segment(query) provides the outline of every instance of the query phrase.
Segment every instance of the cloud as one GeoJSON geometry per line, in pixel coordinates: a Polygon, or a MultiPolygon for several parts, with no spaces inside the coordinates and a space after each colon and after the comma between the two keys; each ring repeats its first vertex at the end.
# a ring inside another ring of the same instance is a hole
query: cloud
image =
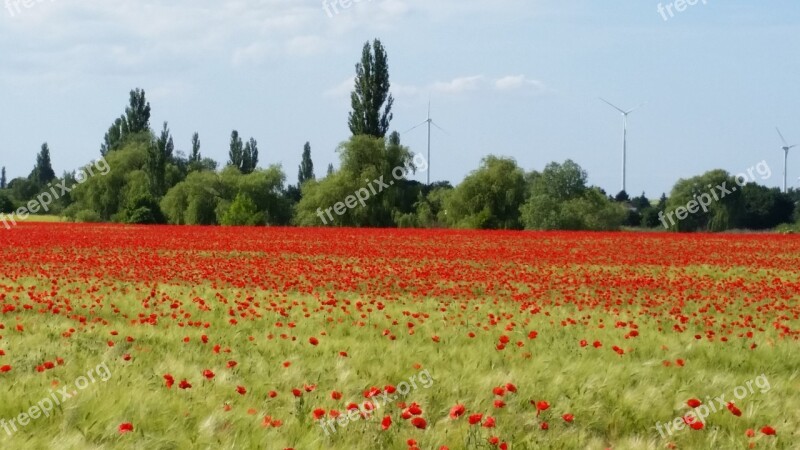
{"type": "Polygon", "coordinates": [[[465,92],[477,90],[485,79],[482,75],[459,77],[446,82],[436,82],[431,85],[431,89],[433,92],[449,94],[460,94],[465,92]]]}
{"type": "Polygon", "coordinates": [[[502,91],[507,91],[524,89],[528,88],[534,91],[539,91],[541,92],[545,90],[544,84],[539,81],[531,79],[527,79],[524,75],[510,75],[498,79],[494,81],[494,89],[502,91]]]}

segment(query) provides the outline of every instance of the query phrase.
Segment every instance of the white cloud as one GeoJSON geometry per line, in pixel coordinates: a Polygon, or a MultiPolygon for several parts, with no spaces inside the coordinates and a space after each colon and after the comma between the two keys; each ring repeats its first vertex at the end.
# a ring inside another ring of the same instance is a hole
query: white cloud
{"type": "Polygon", "coordinates": [[[460,94],[465,92],[477,90],[485,79],[482,75],[459,77],[446,82],[436,82],[431,86],[431,90],[438,93],[455,94],[460,94]]]}
{"type": "Polygon", "coordinates": [[[505,91],[525,89],[527,88],[539,92],[543,92],[545,88],[544,84],[537,80],[529,79],[522,75],[510,75],[498,79],[494,81],[494,88],[501,91],[505,91]]]}

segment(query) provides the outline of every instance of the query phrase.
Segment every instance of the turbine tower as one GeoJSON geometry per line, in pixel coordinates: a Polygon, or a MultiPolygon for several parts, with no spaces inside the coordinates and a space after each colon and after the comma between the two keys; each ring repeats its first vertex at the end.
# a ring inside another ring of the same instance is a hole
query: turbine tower
{"type": "Polygon", "coordinates": [[[626,192],[626,169],[627,147],[627,119],[628,115],[643,105],[640,105],[632,109],[626,111],[620,108],[606,100],[602,98],[599,99],[618,111],[622,114],[623,118],[623,137],[622,160],[622,191],[626,192]]]}
{"type": "Polygon", "coordinates": [[[783,192],[787,194],[787,171],[788,153],[790,149],[795,147],[798,145],[789,145],[782,134],[779,128],[777,126],[776,129],[783,143],[784,144],[782,148],[784,152],[784,162],[783,185],[783,192]]]}
{"type": "Polygon", "coordinates": [[[446,134],[446,131],[439,126],[432,120],[430,112],[430,100],[428,103],[428,108],[427,119],[419,124],[406,131],[405,134],[423,125],[427,124],[427,163],[428,167],[427,174],[427,185],[430,185],[430,177],[431,169],[430,171],[431,161],[430,157],[431,143],[431,124],[446,134]]]}

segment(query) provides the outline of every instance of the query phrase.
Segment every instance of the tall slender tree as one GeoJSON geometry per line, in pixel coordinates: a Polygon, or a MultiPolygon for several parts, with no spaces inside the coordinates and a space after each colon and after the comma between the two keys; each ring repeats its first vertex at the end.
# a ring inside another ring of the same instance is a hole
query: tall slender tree
{"type": "Polygon", "coordinates": [[[201,155],[200,150],[201,145],[199,137],[199,133],[195,132],[192,137],[192,151],[189,158],[189,163],[199,163],[201,159],[201,155]]]}
{"type": "Polygon", "coordinates": [[[157,140],[148,148],[146,167],[151,189],[151,193],[155,198],[159,198],[165,194],[167,189],[166,174],[166,169],[167,163],[173,159],[174,143],[167,122],[164,122],[162,130],[157,140]]]}
{"type": "Polygon", "coordinates": [[[243,153],[243,159],[242,164],[240,170],[243,174],[247,174],[251,173],[256,169],[258,162],[259,155],[257,143],[255,139],[251,137],[245,145],[243,153]]]}
{"type": "Polygon", "coordinates": [[[57,177],[52,167],[50,152],[47,142],[42,144],[41,149],[36,158],[36,164],[29,177],[30,181],[34,182],[38,186],[42,187],[57,177]]]}
{"type": "Polygon", "coordinates": [[[148,131],[150,126],[149,122],[151,109],[149,102],[147,102],[144,90],[138,88],[130,91],[129,104],[126,108],[125,114],[115,120],[105,135],[100,151],[102,155],[106,155],[108,152],[116,150],[123,146],[127,138],[132,135],[148,131]]]}
{"type": "Polygon", "coordinates": [[[232,130],[231,137],[229,147],[229,158],[228,165],[231,165],[241,170],[243,165],[244,155],[244,146],[241,138],[237,130],[232,130]]]}
{"type": "Polygon", "coordinates": [[[334,167],[332,163],[329,163],[328,168],[327,166],[326,176],[330,176],[334,174],[334,167]]]}
{"type": "Polygon", "coordinates": [[[311,147],[309,142],[305,142],[304,149],[302,155],[302,160],[299,166],[298,179],[298,187],[300,187],[307,181],[315,179],[314,171],[313,166],[313,162],[311,158],[311,147]]]}
{"type": "Polygon", "coordinates": [[[376,38],[370,47],[369,41],[364,44],[361,61],[356,65],[355,87],[351,94],[351,104],[352,110],[349,115],[348,125],[353,135],[369,135],[380,138],[384,137],[388,131],[393,115],[391,111],[394,99],[390,93],[390,86],[387,54],[380,41],[376,38]]]}
{"type": "Polygon", "coordinates": [[[6,168],[7,167],[3,166],[1,171],[0,172],[0,189],[6,189],[7,185],[6,168]]]}

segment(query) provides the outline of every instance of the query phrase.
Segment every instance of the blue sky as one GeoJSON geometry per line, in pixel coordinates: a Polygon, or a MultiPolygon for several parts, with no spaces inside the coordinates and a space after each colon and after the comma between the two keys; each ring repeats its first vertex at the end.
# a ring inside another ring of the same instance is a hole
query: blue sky
{"type": "MultiPolygon", "coordinates": [[[[199,131],[204,155],[225,163],[230,130],[258,139],[262,165],[280,163],[294,184],[303,144],[310,140],[317,175],[322,175],[329,162],[337,163],[336,144],[348,138],[347,117],[352,76],[364,42],[379,36],[388,51],[395,104],[392,128],[402,132],[424,120],[429,96],[435,121],[448,133],[433,132],[431,179],[458,182],[488,154],[511,156],[526,170],[541,170],[547,162],[573,159],[589,172],[590,182],[615,194],[621,187],[621,116],[597,99],[601,96],[625,108],[647,103],[629,117],[628,192],[655,197],[670,189],[676,180],[719,167],[737,174],[766,159],[774,174],[762,184],[780,186],[784,154],[774,126],[779,125],[787,139],[800,143],[800,24],[800,5],[797,1],[701,0],[679,13],[673,4],[673,18],[658,12],[659,1],[523,0],[361,0],[328,15],[319,0],[169,0],[26,0],[8,0],[0,13],[0,83],[0,165],[6,166],[10,177],[28,175],[42,141],[49,142],[58,174],[97,158],[103,134],[126,105],[129,89],[144,87],[153,110],[151,125],[157,129],[167,119],[179,150],[189,150],[191,133],[199,131]]],[[[422,127],[402,137],[413,151],[425,151],[426,135],[422,127]]],[[[800,151],[790,156],[789,186],[799,186],[800,151]]]]}

